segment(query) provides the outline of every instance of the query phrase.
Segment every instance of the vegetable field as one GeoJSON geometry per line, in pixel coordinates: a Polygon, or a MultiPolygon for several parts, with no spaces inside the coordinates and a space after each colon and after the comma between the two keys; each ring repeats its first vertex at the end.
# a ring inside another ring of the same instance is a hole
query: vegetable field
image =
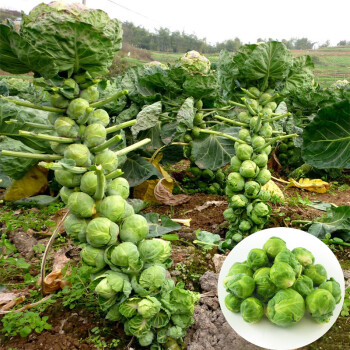
{"type": "Polygon", "coordinates": [[[0,69],[11,75],[0,80],[0,348],[5,349],[93,349],[208,350],[225,349],[261,349],[235,332],[226,321],[222,308],[241,315],[253,333],[259,322],[269,322],[294,334],[296,324],[307,318],[314,329],[335,322],[332,328],[319,339],[301,349],[346,349],[350,341],[350,83],[343,77],[331,84],[319,82],[313,60],[306,53],[298,57],[277,41],[242,46],[234,55],[223,50],[214,61],[195,51],[190,51],[170,63],[155,61],[132,67],[121,74],[107,78],[108,70],[122,45],[121,23],[101,10],[90,10],[82,5],[55,2],[39,5],[23,18],[19,29],[9,20],[0,25],[0,69]],[[293,249],[281,238],[271,237],[261,246],[246,252],[246,259],[232,266],[222,285],[228,293],[223,306],[218,299],[218,279],[223,261],[248,237],[271,227],[300,229],[326,245],[343,272],[344,278],[333,278],[333,262],[320,263],[301,241],[293,249]]]}

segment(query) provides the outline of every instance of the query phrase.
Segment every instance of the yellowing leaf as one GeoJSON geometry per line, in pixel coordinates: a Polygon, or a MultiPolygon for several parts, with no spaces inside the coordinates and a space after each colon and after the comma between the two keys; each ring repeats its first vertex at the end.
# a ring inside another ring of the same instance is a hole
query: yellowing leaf
{"type": "Polygon", "coordinates": [[[48,184],[47,176],[48,170],[40,167],[36,165],[27,172],[22,179],[18,180],[14,180],[10,186],[5,193],[3,200],[7,201],[15,201],[23,198],[27,198],[44,192],[47,188],[48,184]]]}
{"type": "Polygon", "coordinates": [[[329,189],[331,185],[331,184],[320,179],[319,179],[302,178],[297,181],[293,179],[289,179],[290,183],[285,187],[295,187],[306,190],[319,193],[326,193],[329,189]]]}
{"type": "MultiPolygon", "coordinates": [[[[144,201],[148,203],[157,203],[157,204],[161,203],[155,198],[154,191],[156,186],[161,179],[155,179],[153,180],[148,180],[139,185],[134,188],[134,198],[142,199],[144,201]]],[[[159,163],[162,159],[162,155],[160,152],[154,160],[149,159],[147,160],[156,167],[163,177],[162,185],[168,189],[172,193],[174,185],[173,181],[171,177],[163,168],[159,163]]]]}
{"type": "Polygon", "coordinates": [[[261,189],[266,191],[270,193],[271,195],[279,198],[282,200],[286,199],[285,198],[283,193],[279,187],[271,180],[269,180],[261,189]]]}

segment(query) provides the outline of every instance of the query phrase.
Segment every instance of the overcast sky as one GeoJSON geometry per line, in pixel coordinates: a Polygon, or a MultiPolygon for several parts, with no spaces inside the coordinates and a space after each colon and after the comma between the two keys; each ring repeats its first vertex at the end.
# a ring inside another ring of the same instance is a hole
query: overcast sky
{"type": "MultiPolygon", "coordinates": [[[[225,0],[198,1],[182,0],[173,1],[161,0],[86,0],[87,6],[91,8],[99,8],[105,11],[113,18],[117,18],[122,21],[129,21],[153,31],[155,28],[166,27],[173,31],[177,30],[184,31],[189,34],[195,34],[200,38],[206,38],[209,43],[219,42],[237,37],[244,43],[255,43],[258,38],[289,39],[306,37],[312,41],[322,44],[328,39],[334,46],[341,40],[350,40],[349,16],[350,12],[350,0],[225,0]]],[[[43,2],[49,3],[51,1],[23,0],[0,0],[0,7],[16,10],[22,10],[27,13],[36,5],[43,2]]]]}

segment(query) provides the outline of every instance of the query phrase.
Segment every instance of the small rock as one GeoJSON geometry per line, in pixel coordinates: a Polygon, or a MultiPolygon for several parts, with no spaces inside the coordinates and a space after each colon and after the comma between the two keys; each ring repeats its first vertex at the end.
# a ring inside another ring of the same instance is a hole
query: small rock
{"type": "Polygon", "coordinates": [[[219,254],[215,254],[212,259],[213,262],[215,267],[215,271],[218,273],[219,273],[224,262],[226,258],[226,256],[219,254]]]}
{"type": "Polygon", "coordinates": [[[171,275],[174,276],[178,276],[182,273],[178,270],[175,270],[171,272],[171,275]]]}
{"type": "Polygon", "coordinates": [[[14,244],[18,252],[23,256],[27,258],[30,258],[34,256],[33,246],[37,246],[38,242],[34,237],[31,237],[24,232],[19,230],[14,230],[16,231],[10,231],[8,235],[10,242],[14,244]]]}
{"type": "Polygon", "coordinates": [[[217,290],[218,278],[218,274],[215,273],[211,271],[206,271],[200,279],[200,283],[202,290],[208,292],[217,290]]]}

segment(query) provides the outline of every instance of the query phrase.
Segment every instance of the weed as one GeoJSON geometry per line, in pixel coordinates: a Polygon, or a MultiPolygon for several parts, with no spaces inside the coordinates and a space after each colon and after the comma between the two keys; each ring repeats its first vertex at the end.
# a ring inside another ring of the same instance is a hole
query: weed
{"type": "Polygon", "coordinates": [[[341,312],[341,316],[348,317],[350,316],[350,287],[348,287],[345,291],[345,296],[344,301],[341,312]]]}

